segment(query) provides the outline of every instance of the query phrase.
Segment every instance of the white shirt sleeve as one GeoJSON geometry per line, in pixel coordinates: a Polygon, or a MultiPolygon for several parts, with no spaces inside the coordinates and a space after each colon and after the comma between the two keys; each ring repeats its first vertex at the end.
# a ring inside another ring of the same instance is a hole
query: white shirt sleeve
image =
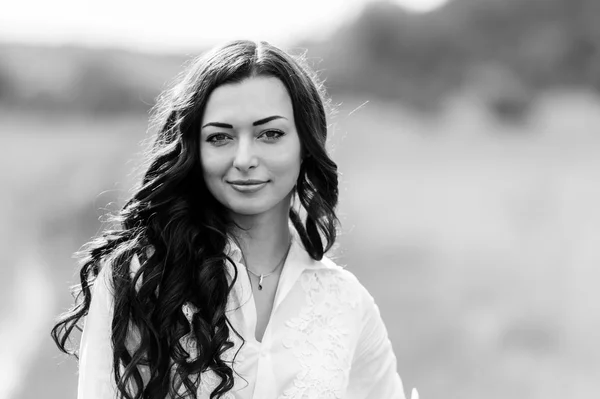
{"type": "Polygon", "coordinates": [[[89,310],[85,322],[80,344],[79,359],[78,399],[107,399],[116,398],[116,385],[114,381],[112,362],[113,362],[113,350],[111,340],[111,325],[113,317],[113,305],[114,301],[112,292],[110,288],[111,282],[109,267],[103,267],[96,279],[92,289],[92,298],[89,310]]]}
{"type": "Polygon", "coordinates": [[[397,370],[397,361],[378,307],[373,298],[363,287],[363,318],[362,329],[352,363],[348,391],[348,399],[405,399],[402,382],[397,370]]]}

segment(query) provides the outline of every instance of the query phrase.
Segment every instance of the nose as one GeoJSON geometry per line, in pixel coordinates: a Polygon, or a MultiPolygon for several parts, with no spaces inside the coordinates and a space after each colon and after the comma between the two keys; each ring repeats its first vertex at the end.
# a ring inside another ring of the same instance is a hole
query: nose
{"type": "Polygon", "coordinates": [[[236,150],[235,157],[233,162],[233,166],[237,169],[241,171],[247,171],[254,168],[258,165],[258,160],[253,143],[253,140],[245,138],[241,138],[239,142],[238,146],[236,150]]]}

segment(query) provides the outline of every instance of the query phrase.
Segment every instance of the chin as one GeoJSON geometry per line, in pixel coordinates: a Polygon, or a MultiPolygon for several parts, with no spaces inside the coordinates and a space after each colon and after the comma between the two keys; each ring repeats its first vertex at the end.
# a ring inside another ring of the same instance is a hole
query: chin
{"type": "Polygon", "coordinates": [[[289,210],[289,205],[293,192],[290,188],[288,195],[281,197],[268,193],[270,195],[262,195],[254,197],[239,197],[236,192],[230,196],[226,193],[218,200],[232,213],[245,216],[252,216],[266,213],[284,207],[286,217],[289,210]]]}
{"type": "Polygon", "coordinates": [[[249,203],[252,201],[245,201],[245,203],[230,203],[227,207],[232,212],[236,214],[247,216],[251,216],[261,214],[266,212],[274,206],[262,203],[249,203]]]}

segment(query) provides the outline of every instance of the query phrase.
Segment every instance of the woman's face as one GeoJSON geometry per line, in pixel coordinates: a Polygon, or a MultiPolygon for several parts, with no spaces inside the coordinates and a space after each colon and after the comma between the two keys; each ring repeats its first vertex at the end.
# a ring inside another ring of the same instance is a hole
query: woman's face
{"type": "Polygon", "coordinates": [[[301,160],[301,146],[294,119],[292,103],[285,86],[279,79],[271,77],[252,77],[237,83],[226,84],[215,89],[209,97],[201,124],[200,148],[201,164],[206,185],[215,198],[232,212],[241,215],[258,215],[277,208],[282,209],[287,217],[292,191],[299,175],[301,160]]]}

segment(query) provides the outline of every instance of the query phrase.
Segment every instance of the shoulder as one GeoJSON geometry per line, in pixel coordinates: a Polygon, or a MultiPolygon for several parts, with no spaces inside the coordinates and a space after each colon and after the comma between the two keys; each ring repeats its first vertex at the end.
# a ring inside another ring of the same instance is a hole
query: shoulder
{"type": "Polygon", "coordinates": [[[335,275],[340,283],[339,287],[341,292],[345,292],[340,296],[346,298],[347,302],[353,304],[352,308],[362,335],[370,342],[378,337],[387,336],[387,331],[383,322],[380,310],[373,296],[368,290],[351,271],[339,265],[330,259],[325,257],[320,261],[323,267],[322,271],[327,274],[335,275]]]}
{"type": "Polygon", "coordinates": [[[369,326],[380,325],[381,319],[379,309],[372,295],[353,272],[328,257],[324,257],[319,261],[313,260],[312,264],[304,272],[301,279],[301,285],[307,296],[308,303],[318,312],[324,311],[328,314],[334,314],[339,323],[348,323],[361,335],[369,326]]]}
{"type": "Polygon", "coordinates": [[[331,258],[325,255],[319,262],[318,260],[318,265],[320,268],[328,273],[334,274],[340,277],[355,289],[364,289],[363,285],[361,284],[359,280],[353,272],[348,269],[346,265],[342,265],[331,258]]]}
{"type": "Polygon", "coordinates": [[[330,288],[332,283],[347,295],[352,297],[361,304],[367,304],[374,300],[366,288],[359,280],[355,274],[329,257],[325,256],[319,261],[314,261],[314,266],[310,269],[314,270],[321,280],[329,281],[330,288]]]}

